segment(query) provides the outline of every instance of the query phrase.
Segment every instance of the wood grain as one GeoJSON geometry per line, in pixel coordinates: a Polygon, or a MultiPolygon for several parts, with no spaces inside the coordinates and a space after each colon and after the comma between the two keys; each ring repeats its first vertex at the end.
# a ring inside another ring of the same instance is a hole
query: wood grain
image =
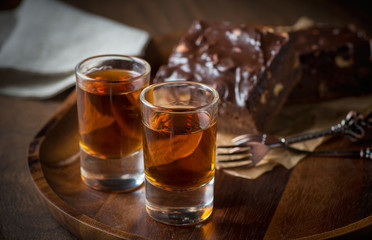
{"type": "MultiPolygon", "coordinates": [[[[330,158],[324,158],[308,157],[305,161],[301,162],[293,171],[282,197],[281,201],[277,208],[267,232],[265,239],[276,239],[279,237],[284,239],[309,237],[318,238],[327,238],[337,236],[348,233],[354,230],[368,226],[371,219],[370,213],[372,212],[371,189],[372,179],[371,175],[372,165],[370,161],[361,161],[357,159],[338,158],[334,159],[330,158]]],[[[348,143],[338,139],[334,139],[325,145],[324,144],[323,149],[338,149],[342,146],[347,146],[348,143]]],[[[366,144],[361,142],[360,147],[366,144]]]]}
{"type": "Polygon", "coordinates": [[[63,239],[76,239],[73,235],[62,228],[58,222],[56,222],[46,207],[35,187],[30,175],[28,165],[26,161],[27,149],[31,141],[52,115],[67,95],[63,94],[58,97],[45,102],[33,100],[27,100],[0,96],[0,104],[2,111],[0,118],[0,193],[0,239],[25,239],[29,238],[46,239],[63,239]]]}

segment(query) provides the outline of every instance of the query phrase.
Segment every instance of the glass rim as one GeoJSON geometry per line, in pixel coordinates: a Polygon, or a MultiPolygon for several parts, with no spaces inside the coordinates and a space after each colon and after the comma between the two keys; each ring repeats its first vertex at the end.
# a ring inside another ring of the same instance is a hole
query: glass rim
{"type": "Polygon", "coordinates": [[[150,64],[145,60],[139,57],[132,56],[119,54],[103,54],[101,55],[96,55],[89,57],[86,58],[77,63],[75,67],[75,74],[79,76],[80,78],[84,78],[84,80],[100,81],[113,83],[117,82],[119,83],[125,81],[134,81],[140,78],[144,78],[142,77],[150,74],[151,68],[150,64]],[[142,63],[145,67],[145,72],[140,74],[137,76],[121,80],[110,80],[98,79],[92,78],[88,76],[80,71],[80,67],[85,63],[94,59],[105,58],[110,58],[115,59],[120,59],[124,60],[125,59],[134,60],[134,62],[142,63]]]}
{"type": "Polygon", "coordinates": [[[212,87],[208,85],[199,82],[189,81],[184,80],[180,81],[179,80],[177,81],[169,81],[158,83],[152,84],[143,89],[140,94],[140,102],[150,108],[155,109],[158,111],[170,112],[177,113],[186,113],[198,111],[198,110],[207,108],[214,105],[218,103],[219,99],[219,95],[217,91],[212,87]],[[178,85],[180,84],[195,85],[200,86],[205,89],[208,89],[213,95],[213,100],[203,105],[190,109],[187,108],[187,110],[180,108],[163,107],[161,106],[155,105],[151,103],[145,98],[145,94],[150,90],[163,85],[178,85]]]}

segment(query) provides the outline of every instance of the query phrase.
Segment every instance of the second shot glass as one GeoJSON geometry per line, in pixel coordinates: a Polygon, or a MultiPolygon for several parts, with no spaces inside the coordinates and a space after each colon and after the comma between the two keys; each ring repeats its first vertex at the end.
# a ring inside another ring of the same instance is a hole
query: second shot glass
{"type": "Polygon", "coordinates": [[[77,96],[77,102],[80,138],[81,177],[86,184],[94,189],[106,191],[130,191],[143,183],[144,177],[142,146],[142,128],[139,95],[144,88],[149,85],[150,77],[150,65],[144,60],[139,58],[121,55],[101,55],[85,59],[76,66],[77,96]]]}
{"type": "Polygon", "coordinates": [[[214,185],[218,99],[218,93],[212,88],[204,84],[187,81],[176,81],[151,85],[142,91],[140,97],[141,103],[142,119],[144,127],[143,135],[146,199],[146,210],[151,217],[163,223],[175,225],[189,225],[198,223],[208,218],[213,211],[214,185]]]}

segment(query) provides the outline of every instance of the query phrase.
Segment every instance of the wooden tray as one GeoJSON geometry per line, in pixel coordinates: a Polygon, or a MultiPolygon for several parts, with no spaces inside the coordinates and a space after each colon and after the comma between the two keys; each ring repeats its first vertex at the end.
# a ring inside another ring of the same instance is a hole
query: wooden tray
{"type": "MultiPolygon", "coordinates": [[[[161,224],[148,217],[144,205],[144,186],[131,193],[106,193],[93,190],[85,186],[80,179],[78,148],[78,133],[75,91],[65,101],[61,108],[39,132],[29,145],[28,164],[33,181],[51,213],[60,224],[77,236],[84,239],[258,239],[280,239],[297,238],[320,239],[344,235],[356,236],[371,233],[372,215],[372,162],[356,159],[306,158],[291,171],[278,167],[255,180],[249,180],[231,176],[219,170],[216,172],[215,193],[215,207],[212,215],[204,224],[188,227],[178,227],[161,224]]],[[[340,147],[340,141],[334,142],[330,141],[320,147],[324,150],[336,146],[340,147]]]]}

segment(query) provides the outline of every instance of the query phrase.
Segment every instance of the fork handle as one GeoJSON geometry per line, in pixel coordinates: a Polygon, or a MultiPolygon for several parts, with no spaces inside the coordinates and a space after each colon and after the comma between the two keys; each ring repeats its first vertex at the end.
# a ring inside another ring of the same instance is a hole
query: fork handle
{"type": "Polygon", "coordinates": [[[372,128],[371,124],[372,116],[370,115],[365,118],[360,114],[354,111],[350,111],[347,115],[345,119],[344,119],[339,123],[327,129],[315,132],[293,137],[287,138],[283,138],[277,143],[273,145],[279,146],[279,144],[283,144],[287,145],[316,138],[338,134],[345,135],[352,141],[355,141],[365,136],[365,132],[367,128],[372,128]]]}
{"type": "Polygon", "coordinates": [[[326,136],[335,135],[340,133],[340,132],[339,128],[333,126],[329,129],[319,131],[302,135],[293,137],[286,138],[282,138],[280,141],[280,145],[281,144],[289,145],[295,143],[309,140],[326,136]]]}
{"type": "Polygon", "coordinates": [[[372,160],[372,147],[363,148],[358,151],[309,151],[291,147],[289,146],[285,146],[285,149],[292,152],[300,154],[304,154],[317,156],[330,157],[343,157],[358,158],[372,160]]]}

